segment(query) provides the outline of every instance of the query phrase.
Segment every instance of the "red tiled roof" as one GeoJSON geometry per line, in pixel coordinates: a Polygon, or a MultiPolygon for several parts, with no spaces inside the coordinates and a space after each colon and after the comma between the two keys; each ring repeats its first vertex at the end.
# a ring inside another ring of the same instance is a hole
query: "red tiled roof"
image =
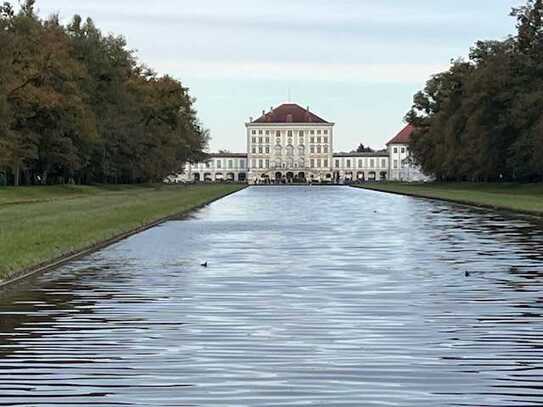
{"type": "Polygon", "coordinates": [[[328,122],[306,109],[294,103],[285,103],[273,109],[271,112],[265,113],[259,118],[251,123],[328,123],[328,122]]]}
{"type": "Polygon", "coordinates": [[[396,136],[387,143],[387,145],[394,144],[408,144],[410,143],[412,134],[413,134],[414,128],[415,127],[410,124],[409,124],[403,128],[396,136]]]}

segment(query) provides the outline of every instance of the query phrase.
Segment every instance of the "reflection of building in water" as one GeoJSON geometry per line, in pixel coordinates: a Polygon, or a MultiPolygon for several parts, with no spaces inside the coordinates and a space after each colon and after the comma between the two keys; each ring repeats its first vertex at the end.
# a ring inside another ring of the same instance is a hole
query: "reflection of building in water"
{"type": "Polygon", "coordinates": [[[387,150],[368,153],[334,153],[334,124],[319,117],[308,109],[292,103],[285,103],[267,112],[263,111],[261,116],[255,120],[251,119],[246,125],[247,153],[231,153],[211,154],[207,162],[187,165],[184,174],[178,176],[182,181],[234,181],[254,183],[279,181],[284,182],[338,182],[396,180],[410,181],[427,179],[417,168],[409,164],[409,141],[414,128],[407,126],[387,144],[387,150]]]}

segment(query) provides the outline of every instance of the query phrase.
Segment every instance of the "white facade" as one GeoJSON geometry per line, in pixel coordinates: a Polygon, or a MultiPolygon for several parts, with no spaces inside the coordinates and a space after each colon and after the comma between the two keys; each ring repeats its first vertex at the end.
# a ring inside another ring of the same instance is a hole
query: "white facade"
{"type": "Polygon", "coordinates": [[[204,162],[194,163],[187,163],[183,173],[170,179],[171,182],[246,182],[248,173],[247,162],[247,157],[245,154],[231,153],[221,153],[219,154],[211,154],[208,160],[204,162]]]}
{"type": "Polygon", "coordinates": [[[264,180],[323,179],[327,177],[331,178],[331,170],[333,151],[334,124],[328,123],[268,124],[246,123],[249,171],[249,182],[254,183],[264,180]]]}
{"type": "Polygon", "coordinates": [[[168,179],[172,182],[217,182],[284,183],[314,182],[337,183],[392,180],[408,182],[431,180],[410,163],[409,143],[413,128],[410,124],[400,131],[387,145],[387,150],[368,153],[334,153],[334,123],[325,121],[306,108],[288,102],[268,112],[263,111],[261,117],[256,120],[251,119],[246,125],[247,153],[231,153],[211,154],[207,162],[187,164],[183,174],[168,179]]]}

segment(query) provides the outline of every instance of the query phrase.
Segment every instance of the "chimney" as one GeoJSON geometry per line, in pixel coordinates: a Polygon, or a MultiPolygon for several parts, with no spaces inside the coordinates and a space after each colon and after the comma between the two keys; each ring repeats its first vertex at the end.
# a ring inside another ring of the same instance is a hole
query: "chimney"
{"type": "Polygon", "coordinates": [[[308,105],[306,109],[308,113],[309,111],[310,113],[310,108],[308,105]]]}
{"type": "Polygon", "coordinates": [[[262,116],[265,116],[266,115],[266,111],[264,110],[262,110],[262,116]]]}
{"type": "Polygon", "coordinates": [[[273,110],[273,106],[271,107],[270,108],[270,112],[274,111],[273,110]]]}

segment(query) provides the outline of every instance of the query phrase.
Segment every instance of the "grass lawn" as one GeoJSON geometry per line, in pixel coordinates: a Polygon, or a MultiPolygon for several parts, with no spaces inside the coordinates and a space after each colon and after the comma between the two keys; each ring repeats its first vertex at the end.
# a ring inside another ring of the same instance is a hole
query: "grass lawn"
{"type": "Polygon", "coordinates": [[[423,197],[443,199],[466,204],[498,209],[504,209],[529,214],[543,216],[543,184],[497,184],[475,183],[436,183],[416,184],[384,183],[363,185],[359,187],[369,189],[423,197]]]}
{"type": "Polygon", "coordinates": [[[18,272],[55,259],[65,254],[85,248],[165,217],[189,211],[194,208],[242,188],[238,185],[171,186],[164,185],[151,186],[68,186],[0,188],[0,280],[6,280],[18,272]]]}

